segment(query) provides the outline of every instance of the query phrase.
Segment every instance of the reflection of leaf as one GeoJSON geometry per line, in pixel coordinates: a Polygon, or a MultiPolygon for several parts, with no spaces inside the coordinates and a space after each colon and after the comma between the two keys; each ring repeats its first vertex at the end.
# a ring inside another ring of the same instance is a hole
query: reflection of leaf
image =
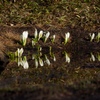
{"type": "Polygon", "coordinates": [[[27,59],[25,62],[25,60],[21,63],[24,65],[22,65],[24,69],[28,69],[29,67],[29,63],[28,65],[27,59]]]}
{"type": "Polygon", "coordinates": [[[19,49],[19,47],[15,53],[15,57],[21,57],[24,51],[24,49],[23,48],[19,49]]]}
{"type": "Polygon", "coordinates": [[[36,69],[38,66],[38,61],[39,60],[35,59],[35,63],[36,69]]]}
{"type": "Polygon", "coordinates": [[[44,38],[44,42],[45,44],[50,35],[50,32],[47,32],[44,37],[46,38],[44,38]]]}
{"type": "Polygon", "coordinates": [[[37,38],[35,39],[36,38],[32,38],[32,47],[34,47],[35,46],[37,42],[37,38]]]}
{"type": "Polygon", "coordinates": [[[70,63],[70,58],[68,54],[66,53],[68,52],[65,52],[65,56],[66,62],[70,63]]]}
{"type": "Polygon", "coordinates": [[[95,57],[92,52],[91,55],[90,61],[95,61],[95,57]]]}
{"type": "Polygon", "coordinates": [[[40,66],[43,66],[44,64],[42,59],[40,58],[39,57],[39,62],[40,66]]]}
{"type": "Polygon", "coordinates": [[[50,64],[50,60],[48,59],[46,55],[45,56],[45,61],[49,66],[50,64]]]}
{"type": "Polygon", "coordinates": [[[39,44],[37,47],[39,53],[42,49],[42,48],[39,44]]]}
{"type": "Polygon", "coordinates": [[[15,53],[11,52],[10,52],[7,54],[11,60],[14,60],[15,58],[15,53]]]}
{"type": "Polygon", "coordinates": [[[18,66],[22,65],[22,57],[19,57],[17,61],[18,62],[18,66]]]}
{"type": "Polygon", "coordinates": [[[19,65],[23,66],[24,69],[28,69],[29,68],[29,64],[28,64],[26,56],[25,55],[22,59],[22,57],[18,57],[18,61],[16,62],[18,62],[18,66],[21,66],[19,65]]]}
{"type": "Polygon", "coordinates": [[[55,57],[54,53],[52,53],[53,61],[56,61],[56,57],[55,57]]]}

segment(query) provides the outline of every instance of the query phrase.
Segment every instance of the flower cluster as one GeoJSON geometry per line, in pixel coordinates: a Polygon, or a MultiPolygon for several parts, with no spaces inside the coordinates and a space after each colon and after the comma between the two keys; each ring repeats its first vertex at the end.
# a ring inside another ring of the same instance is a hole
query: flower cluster
{"type": "Polygon", "coordinates": [[[65,39],[64,43],[65,45],[68,41],[70,37],[70,33],[68,32],[66,33],[65,34],[65,39]]]}
{"type": "MultiPolygon", "coordinates": [[[[32,38],[32,46],[34,47],[36,44],[40,39],[44,41],[45,44],[50,36],[50,32],[46,32],[48,33],[42,31],[41,29],[39,33],[38,32],[36,28],[35,27],[34,38],[32,38]]],[[[55,39],[55,36],[53,34],[52,38],[51,42],[52,40],[52,44],[53,43],[55,39]]]]}
{"type": "Polygon", "coordinates": [[[94,39],[97,43],[98,42],[100,41],[100,33],[99,31],[97,35],[96,35],[93,33],[91,33],[89,34],[90,38],[90,42],[94,41],[94,39]]]}
{"type": "Polygon", "coordinates": [[[28,31],[24,31],[21,36],[21,41],[20,41],[23,46],[25,46],[27,41],[28,35],[28,31]]]}
{"type": "MultiPolygon", "coordinates": [[[[50,36],[50,32],[48,31],[49,32],[45,32],[41,30],[38,32],[38,31],[35,27],[34,37],[32,39],[32,46],[33,48],[36,44],[37,42],[38,44],[39,40],[42,40],[45,44],[50,37],[51,42],[54,43],[56,38],[56,35],[55,34],[50,36]]],[[[11,59],[17,59],[18,65],[19,67],[20,65],[23,66],[24,69],[28,69],[29,68],[29,64],[28,64],[26,56],[23,57],[24,49],[22,48],[17,48],[17,51],[15,53],[11,53],[10,51],[9,56],[11,59]]],[[[40,55],[32,55],[32,59],[36,60],[35,61],[35,65],[37,68],[40,63],[40,66],[44,66],[45,62],[47,65],[50,65],[50,61],[47,56],[48,55],[45,55],[43,60],[42,60],[40,55]]],[[[27,43],[28,35],[28,31],[23,31],[21,35],[20,36],[20,41],[21,45],[25,47],[27,43]]],[[[70,33],[68,32],[66,33],[65,34],[64,44],[66,44],[68,41],[70,37],[70,33]]],[[[51,50],[52,50],[52,49],[51,45],[49,49],[50,53],[50,54],[53,59],[53,61],[56,61],[56,57],[54,55],[51,50]]],[[[70,62],[70,58],[68,57],[67,53],[65,53],[66,61],[67,62],[69,63],[70,62]]],[[[40,45],[38,45],[36,46],[39,53],[41,52],[42,48],[40,45]]]]}
{"type": "Polygon", "coordinates": [[[22,57],[24,50],[23,48],[19,49],[19,47],[15,53],[15,58],[17,58],[18,66],[21,66],[19,65],[23,66],[24,69],[28,69],[29,67],[29,65],[27,61],[26,56],[22,57]]]}

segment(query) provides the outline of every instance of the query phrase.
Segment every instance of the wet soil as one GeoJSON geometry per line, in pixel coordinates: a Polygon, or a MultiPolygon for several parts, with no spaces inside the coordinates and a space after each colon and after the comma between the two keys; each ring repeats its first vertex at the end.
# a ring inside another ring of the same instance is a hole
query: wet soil
{"type": "Polygon", "coordinates": [[[100,98],[99,94],[100,90],[100,68],[100,63],[99,61],[93,62],[89,62],[90,56],[91,51],[95,54],[97,54],[100,50],[100,42],[90,42],[89,37],[89,33],[93,33],[94,32],[96,35],[100,31],[99,27],[96,31],[86,31],[84,29],[80,28],[72,28],[68,26],[61,29],[51,29],[48,27],[41,27],[43,28],[36,27],[38,30],[50,31],[51,35],[55,34],[56,38],[55,43],[52,44],[49,39],[48,39],[47,43],[43,43],[41,39],[39,42],[39,46],[40,44],[43,48],[42,52],[43,54],[47,54],[50,59],[52,63],[51,66],[40,67],[37,69],[34,67],[33,62],[30,58],[30,57],[33,53],[37,51],[35,47],[34,50],[31,46],[31,40],[34,34],[34,31],[35,27],[8,27],[1,26],[0,29],[0,99],[3,100],[20,100],[24,99],[31,100],[35,99],[38,100],[74,100],[78,99],[87,100],[99,100],[100,98]],[[10,61],[8,55],[7,57],[7,52],[15,52],[17,49],[22,47],[19,42],[20,38],[20,36],[24,30],[29,32],[29,37],[27,43],[28,44],[24,47],[25,51],[24,55],[29,55],[28,60],[30,65],[31,65],[29,69],[27,70],[23,70],[23,68],[18,66],[15,62],[10,61]],[[67,51],[69,54],[72,60],[71,65],[66,64],[64,61],[63,51],[67,51]],[[49,46],[51,46],[54,53],[58,61],[54,63],[50,57],[49,52],[49,46]],[[62,44],[66,32],[70,32],[71,34],[70,40],[68,44],[64,45],[65,44],[62,44]]]}

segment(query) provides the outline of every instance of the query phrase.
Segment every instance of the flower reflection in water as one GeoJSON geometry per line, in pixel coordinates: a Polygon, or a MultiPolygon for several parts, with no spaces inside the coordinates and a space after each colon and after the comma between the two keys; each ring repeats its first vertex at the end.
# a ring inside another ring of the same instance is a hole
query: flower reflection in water
{"type": "Polygon", "coordinates": [[[100,53],[98,52],[95,54],[94,55],[91,51],[90,55],[91,53],[90,61],[95,62],[96,61],[100,61],[100,53]]]}
{"type": "Polygon", "coordinates": [[[67,52],[65,50],[65,61],[68,63],[70,63],[70,58],[67,52]]]}
{"type": "Polygon", "coordinates": [[[24,69],[28,69],[29,67],[29,65],[26,57],[25,55],[22,59],[22,57],[18,57],[17,62],[19,67],[21,65],[24,69]]]}

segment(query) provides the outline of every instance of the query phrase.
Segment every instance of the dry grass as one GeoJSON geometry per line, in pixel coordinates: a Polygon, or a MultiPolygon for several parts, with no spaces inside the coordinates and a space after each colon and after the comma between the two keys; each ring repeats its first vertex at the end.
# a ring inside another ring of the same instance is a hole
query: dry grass
{"type": "Polygon", "coordinates": [[[4,2],[0,3],[0,20],[1,24],[6,25],[15,25],[19,26],[32,25],[42,26],[46,26],[54,28],[59,28],[64,27],[69,25],[73,27],[82,27],[87,30],[91,30],[94,29],[94,30],[100,26],[100,15],[99,17],[100,11],[100,6],[98,5],[100,2],[99,0],[84,0],[80,1],[76,0],[69,1],[71,0],[54,0],[52,3],[51,0],[48,0],[48,3],[47,0],[34,0],[36,1],[30,0],[23,0],[14,2],[14,3],[10,1],[11,2],[4,0],[7,2],[4,2]]]}

